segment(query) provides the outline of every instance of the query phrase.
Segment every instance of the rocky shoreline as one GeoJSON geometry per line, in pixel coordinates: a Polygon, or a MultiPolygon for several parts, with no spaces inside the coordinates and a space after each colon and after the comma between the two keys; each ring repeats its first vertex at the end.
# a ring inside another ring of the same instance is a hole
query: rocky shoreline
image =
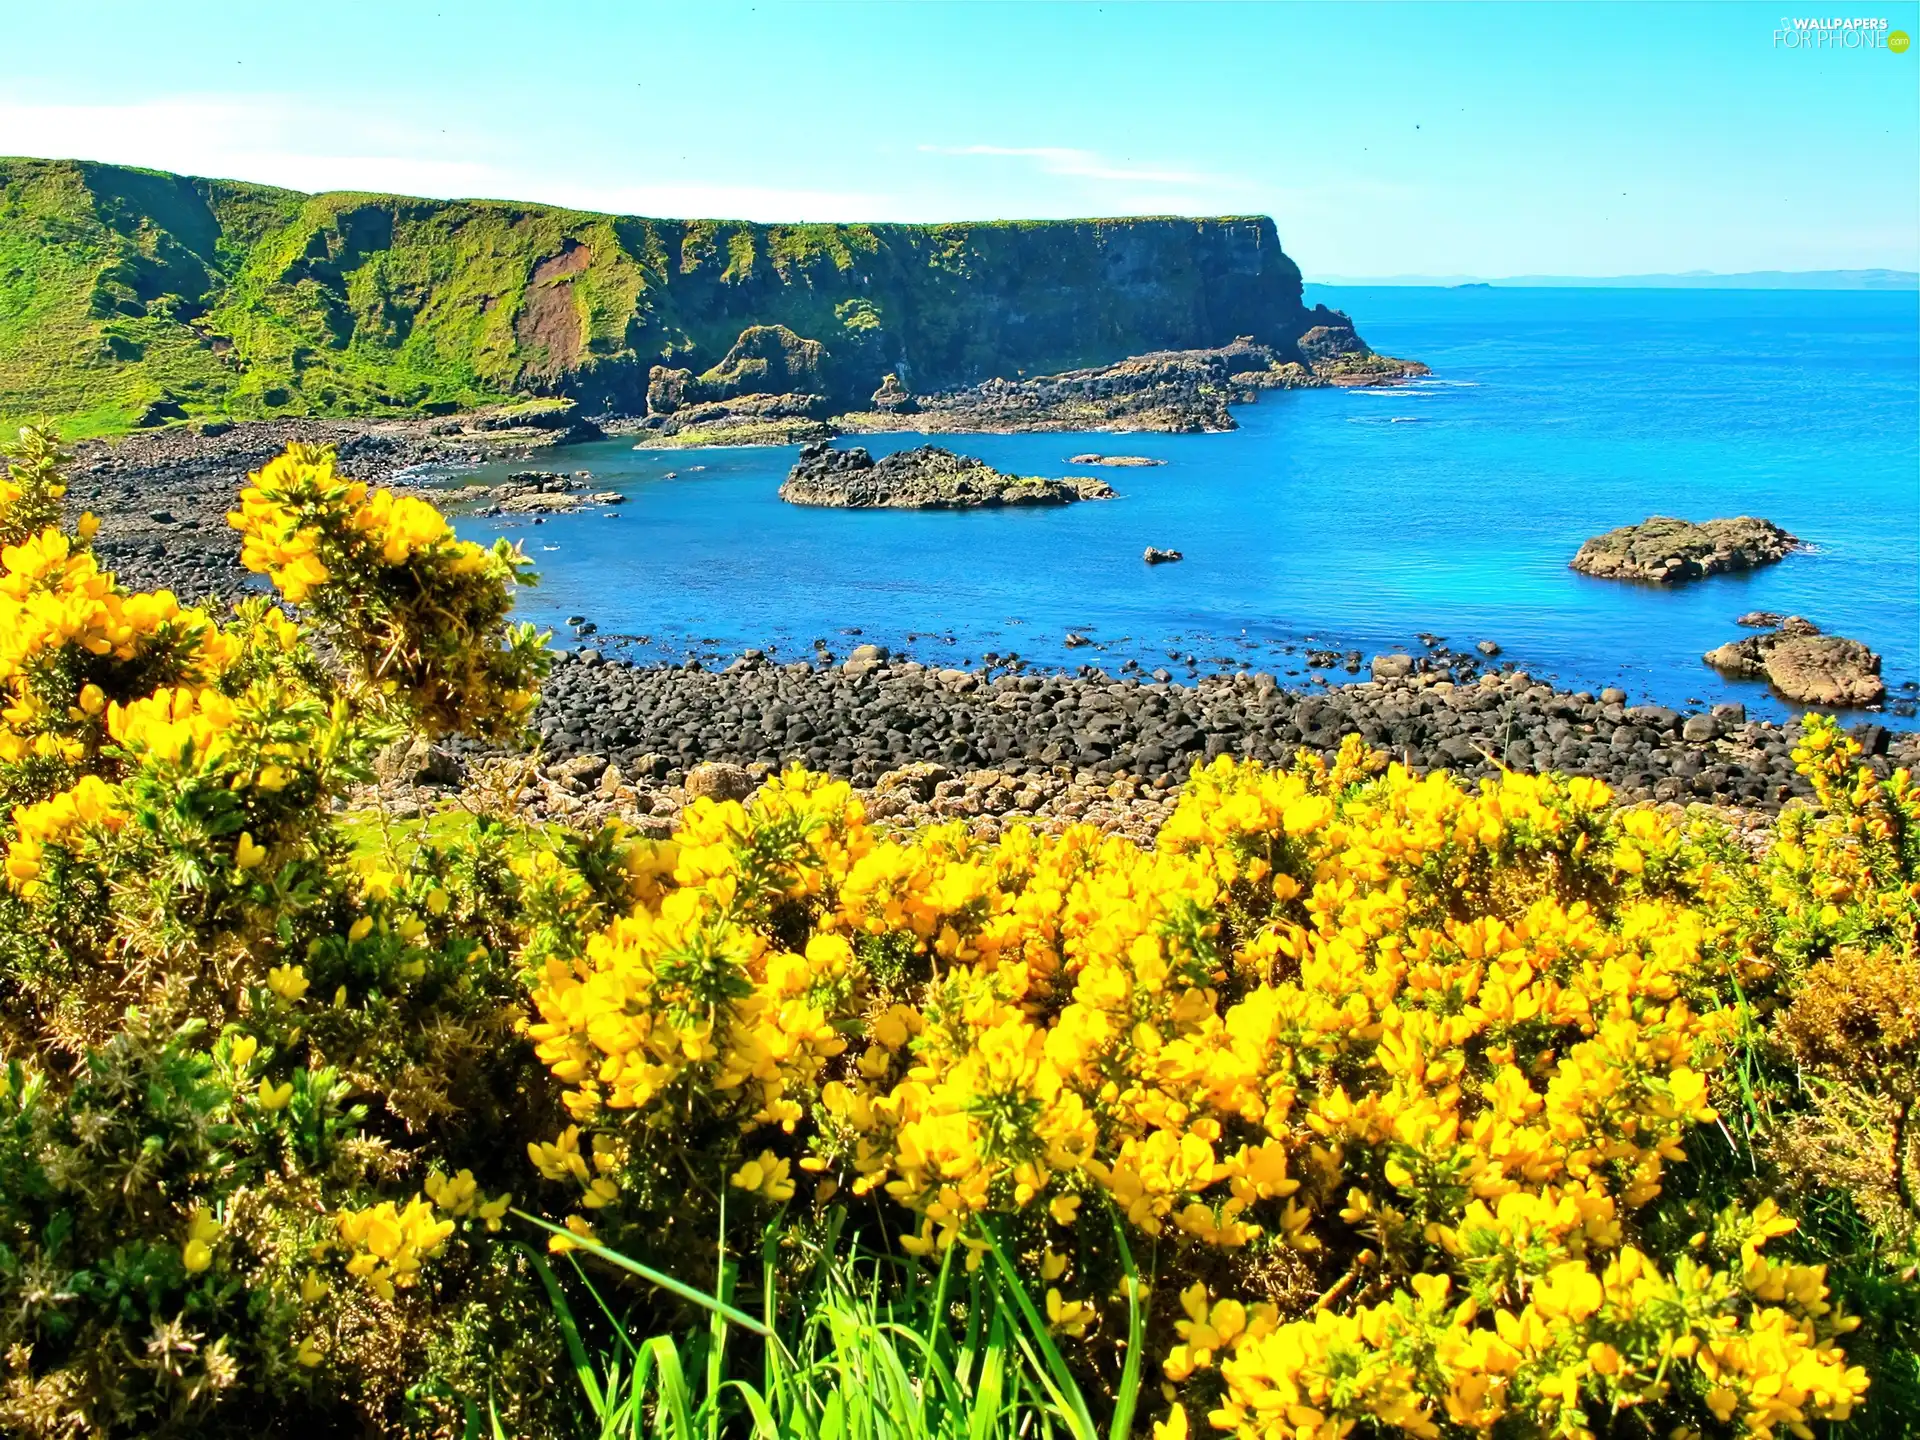
{"type": "MultiPolygon", "coordinates": [[[[850,779],[875,821],[900,829],[954,822],[987,839],[1018,823],[1052,832],[1083,823],[1148,844],[1172,811],[1189,767],[1219,753],[1283,763],[1302,750],[1329,757],[1350,731],[1417,769],[1444,768],[1471,781],[1492,776],[1502,762],[1515,770],[1551,769],[1603,778],[1625,799],[1677,809],[1706,802],[1738,829],[1755,831],[1788,799],[1810,793],[1791,763],[1799,727],[1746,721],[1736,705],[1685,717],[1655,706],[1627,706],[1617,690],[1594,696],[1556,691],[1516,672],[1463,686],[1422,673],[1316,695],[1278,690],[1265,676],[1240,676],[1181,687],[1051,675],[984,675],[862,657],[837,668],[746,659],[729,672],[628,667],[588,652],[561,657],[536,722],[546,738],[533,756],[413,749],[388,759],[382,780],[357,798],[402,819],[473,803],[477,793],[531,816],[588,824],[618,820],[655,839],[672,835],[686,806],[701,796],[744,799],[773,772],[793,762],[850,779]]],[[[1920,736],[1867,725],[1853,727],[1877,773],[1920,762],[1920,736]]]]}
{"type": "MultiPolygon", "coordinates": [[[[701,765],[775,768],[797,763],[872,787],[906,766],[938,767],[929,785],[960,781],[947,795],[978,792],[981,814],[1051,816],[1068,800],[1123,793],[1150,808],[1198,764],[1225,753],[1284,764],[1302,749],[1330,755],[1351,732],[1416,770],[1443,769],[1473,780],[1502,768],[1595,775],[1632,801],[1721,804],[1769,812],[1807,789],[1790,758],[1800,726],[1749,720],[1739,704],[1693,713],[1628,702],[1624,691],[1565,692],[1515,671],[1457,684],[1443,672],[1380,667],[1380,678],[1315,692],[1282,689],[1271,675],[1241,673],[1182,686],[1154,680],[936,669],[861,646],[844,664],[784,663],[749,652],[724,671],[630,665],[589,650],[561,656],[534,722],[543,753],[558,770],[577,759],[615,769],[625,785],[664,796],[662,814],[701,765]]],[[[1920,762],[1920,736],[1868,722],[1852,729],[1877,768],[1920,762]]]]}
{"type": "Polygon", "coordinates": [[[72,447],[68,503],[100,518],[96,552],[131,588],[172,590],[183,600],[230,599],[258,587],[239,564],[240,538],[225,521],[247,476],[292,443],[335,446],[343,474],[384,485],[421,466],[469,466],[601,436],[599,428],[579,419],[571,403],[542,401],[440,419],[356,421],[310,419],[171,427],[112,441],[84,441],[72,447]]]}

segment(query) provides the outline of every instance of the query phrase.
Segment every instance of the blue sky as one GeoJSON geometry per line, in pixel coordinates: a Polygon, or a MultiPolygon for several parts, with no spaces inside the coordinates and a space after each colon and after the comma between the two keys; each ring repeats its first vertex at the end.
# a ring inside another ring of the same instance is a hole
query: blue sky
{"type": "Polygon", "coordinates": [[[1143,213],[1269,212],[1307,275],[1610,273],[1920,266],[1920,49],[1799,53],[1775,46],[1773,32],[1794,15],[1863,15],[1920,34],[1920,4],[1546,4],[691,3],[402,3],[302,5],[13,0],[0,96],[0,153],[82,156],[293,185],[532,199],[634,213],[785,219],[923,220],[1143,213]]]}

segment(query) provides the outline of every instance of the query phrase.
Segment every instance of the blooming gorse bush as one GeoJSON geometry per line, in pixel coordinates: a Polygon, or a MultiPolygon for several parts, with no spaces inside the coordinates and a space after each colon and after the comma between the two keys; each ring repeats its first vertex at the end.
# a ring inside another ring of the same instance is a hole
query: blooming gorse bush
{"type": "Polygon", "coordinates": [[[243,507],[250,556],[271,530],[288,553],[307,545],[326,562],[280,564],[283,593],[300,611],[256,597],[223,618],[162,593],[125,592],[91,552],[91,516],[62,528],[58,453],[47,433],[26,431],[0,490],[0,854],[0,1045],[9,1063],[0,1090],[0,1349],[0,1429],[19,1434],[210,1432],[235,1394],[264,1395],[311,1426],[363,1428],[424,1371],[494,1323],[528,1326],[514,1278],[474,1246],[501,1225],[509,1189],[435,1164],[462,1154],[455,1114],[498,1106],[528,1070],[510,1036],[517,896],[503,827],[480,823],[443,844],[366,848],[332,814],[400,724],[504,734],[524,712],[544,661],[533,637],[507,623],[518,556],[456,543],[432,508],[337,479],[329,453],[296,451],[265,469],[243,507]],[[428,1256],[450,1267],[453,1289],[422,1297],[413,1283],[428,1256]]]}
{"type": "Polygon", "coordinates": [[[1003,1241],[1034,1263],[1059,1331],[1084,1336],[1112,1274],[1088,1206],[1110,1208],[1171,1273],[1195,1273],[1164,1369],[1179,1408],[1244,1437],[1331,1436],[1363,1422],[1425,1436],[1521,1423],[1529,1433],[1588,1435],[1615,1411],[1645,1410],[1765,1435],[1848,1414],[1868,1383],[1837,1342],[1856,1323],[1829,1303],[1822,1268],[1769,1260],[1766,1241],[1794,1227],[1771,1202],[1729,1210],[1684,1254],[1650,1250],[1637,1225],[1709,1123],[1736,1015],[1713,1000],[1716,930],[1690,897],[1685,837],[1650,812],[1615,813],[1603,784],[1510,775],[1474,794],[1442,774],[1419,779],[1349,746],[1334,765],[1272,770],[1224,759],[1197,773],[1152,851],[1081,828],[1050,839],[1019,830],[991,845],[945,826],[904,841],[875,834],[846,785],[790,773],[748,805],[699,801],[688,814],[662,892],[590,939],[583,957],[546,963],[529,1033],[566,1093],[572,1124],[532,1153],[547,1180],[577,1188],[576,1234],[610,1234],[628,1182],[621,1156],[643,1158],[707,1124],[740,1137],[734,1186],[778,1204],[807,1176],[814,1201],[881,1193],[907,1209],[909,1252],[979,1254],[1003,1241]],[[1259,1297],[1277,1271],[1320,1298],[1292,1309],[1259,1297]]]}
{"type": "Polygon", "coordinates": [[[547,661],[532,626],[508,624],[513,584],[531,582],[527,561],[503,539],[490,549],[456,539],[443,515],[428,502],[337,476],[332,451],[296,445],[251,477],[230,520],[243,537],[242,563],[268,576],[291,603],[307,605],[345,650],[361,680],[403,706],[406,719],[431,735],[454,730],[495,737],[511,734],[530,711],[547,661]]]}

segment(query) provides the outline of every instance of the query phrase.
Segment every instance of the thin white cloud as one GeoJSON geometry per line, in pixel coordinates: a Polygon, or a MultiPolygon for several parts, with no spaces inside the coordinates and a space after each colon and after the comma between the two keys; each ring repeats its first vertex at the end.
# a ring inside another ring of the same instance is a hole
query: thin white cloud
{"type": "Polygon", "coordinates": [[[1106,182],[1160,185],[1183,188],[1243,188],[1248,183],[1236,177],[1188,170],[1137,168],[1112,161],[1094,151],[1070,147],[974,145],[922,145],[917,148],[924,154],[1009,158],[1030,161],[1045,174],[1106,182]]]}
{"type": "Polygon", "coordinates": [[[86,159],[278,185],[302,191],[357,190],[443,198],[476,197],[510,199],[612,213],[802,221],[901,219],[887,197],[855,191],[681,181],[599,180],[555,172],[550,165],[465,157],[445,133],[388,123],[358,123],[333,111],[316,124],[305,98],[258,94],[245,97],[178,97],[141,103],[91,105],[0,101],[0,154],[86,159]]]}

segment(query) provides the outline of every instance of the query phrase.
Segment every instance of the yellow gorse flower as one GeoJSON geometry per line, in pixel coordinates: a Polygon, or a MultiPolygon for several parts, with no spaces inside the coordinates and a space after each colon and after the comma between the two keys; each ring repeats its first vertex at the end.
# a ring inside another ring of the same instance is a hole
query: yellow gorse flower
{"type": "Polygon", "coordinates": [[[209,1269],[213,1259],[212,1246],[220,1234],[220,1223],[203,1208],[197,1207],[189,1214],[185,1239],[182,1246],[182,1261],[189,1274],[196,1274],[209,1269]]]}
{"type": "Polygon", "coordinates": [[[395,1290],[416,1284],[422,1263],[436,1253],[454,1229],[454,1221],[437,1217],[434,1205],[424,1197],[413,1200],[402,1210],[389,1200],[365,1210],[340,1212],[336,1220],[340,1241],[351,1253],[346,1266],[348,1274],[361,1279],[378,1297],[393,1300],[395,1290]]]}

